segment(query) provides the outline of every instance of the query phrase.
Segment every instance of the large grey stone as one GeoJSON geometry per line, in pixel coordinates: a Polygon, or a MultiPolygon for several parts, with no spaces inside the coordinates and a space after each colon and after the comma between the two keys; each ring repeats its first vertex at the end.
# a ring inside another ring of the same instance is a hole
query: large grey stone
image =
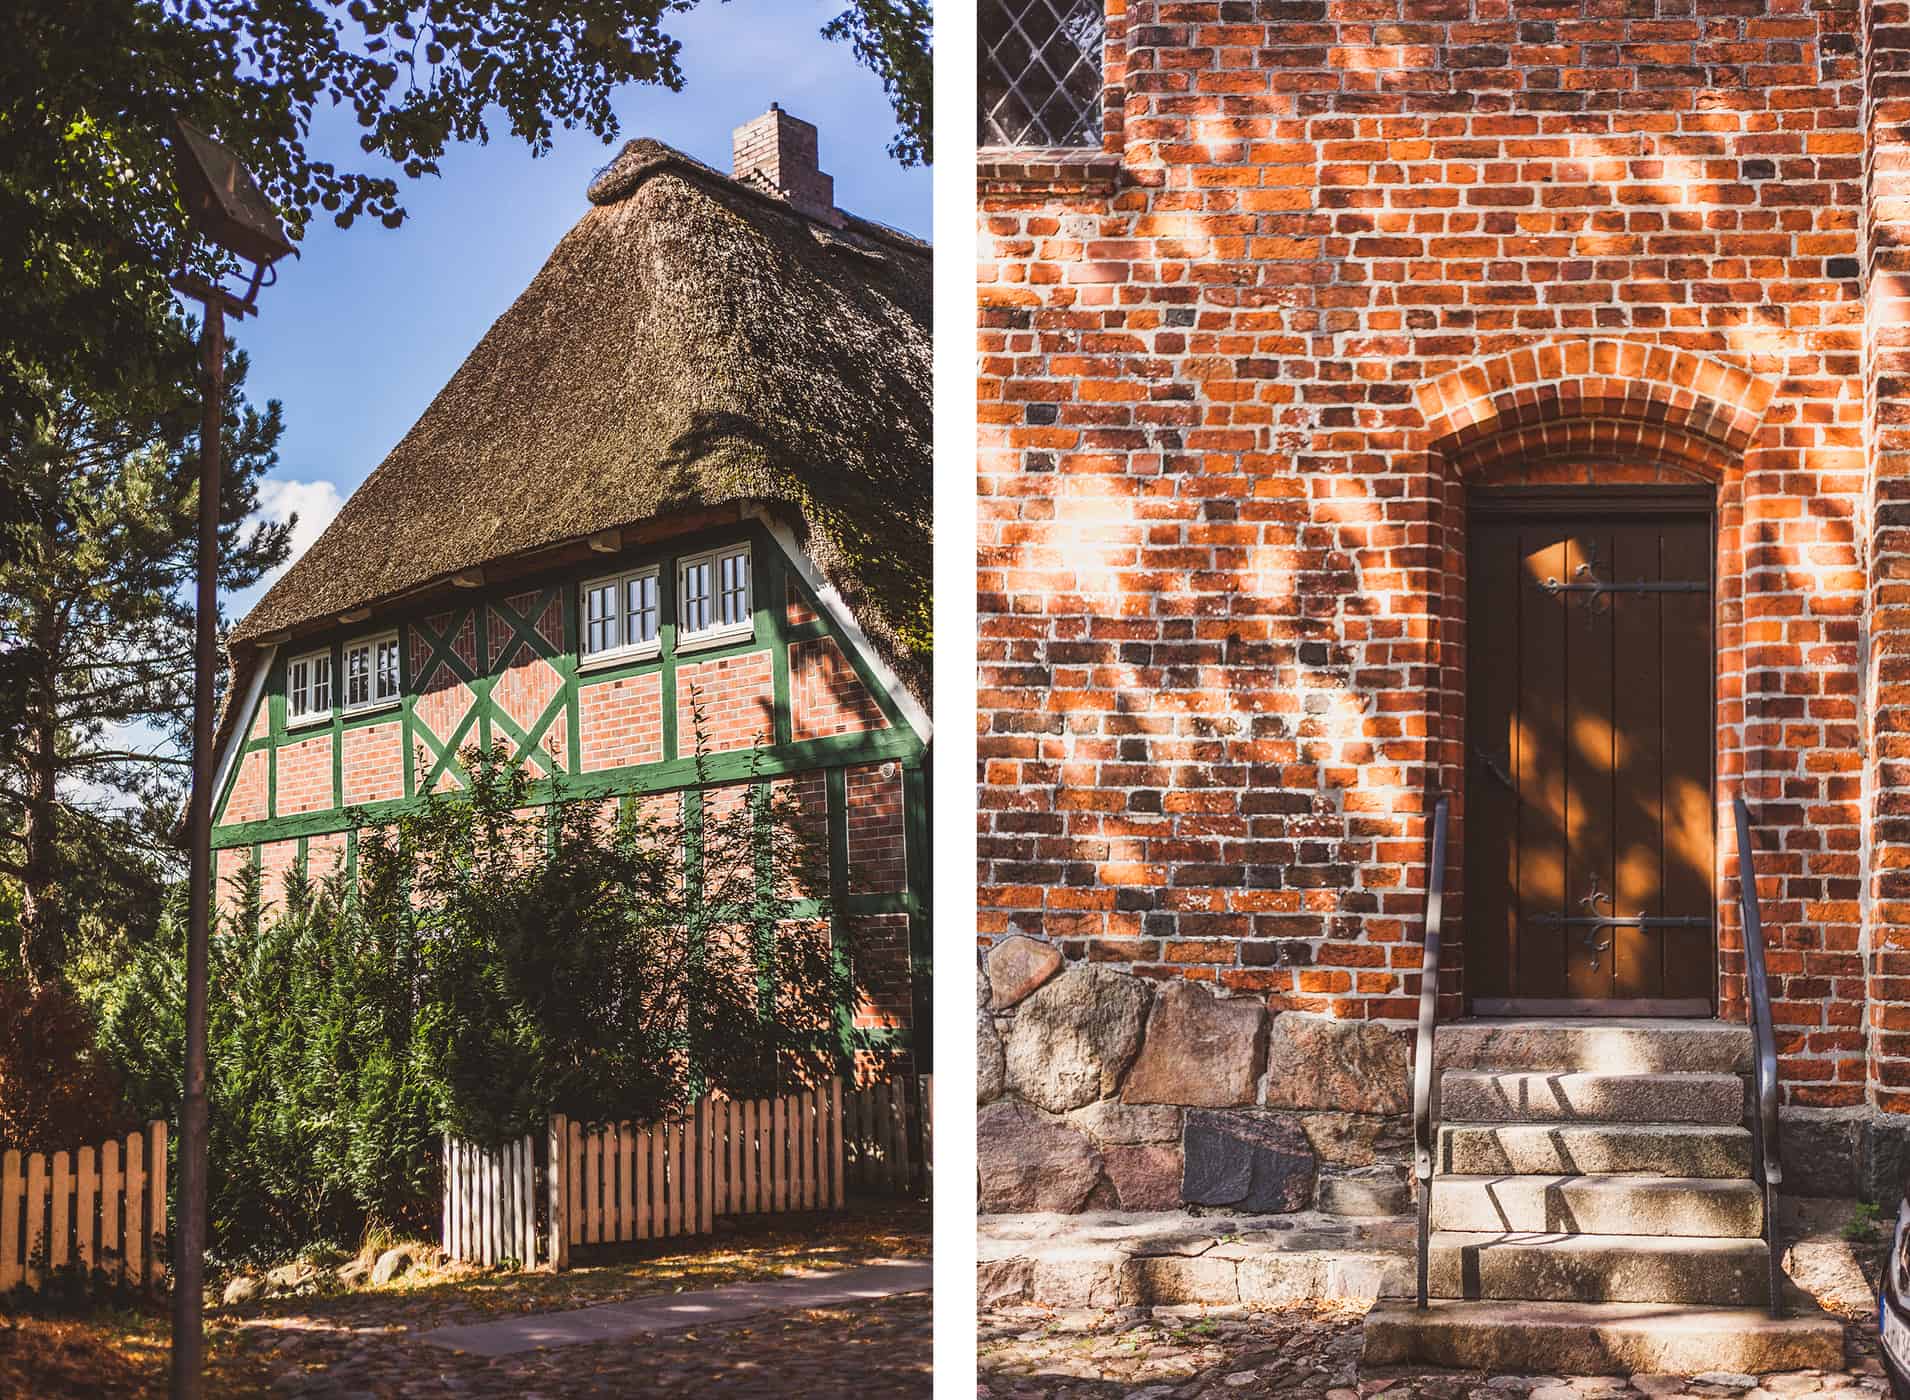
{"type": "Polygon", "coordinates": [[[1410,1111],[1409,1051],[1405,1039],[1377,1023],[1287,1012],[1275,1018],[1268,1040],[1267,1068],[1261,1101],[1269,1107],[1335,1110],[1379,1114],[1400,1114],[1410,1111]]]}
{"type": "Polygon", "coordinates": [[[1109,1099],[1096,1102],[1069,1114],[1070,1123],[1086,1132],[1102,1145],[1133,1145],[1179,1141],[1181,1132],[1182,1112],[1178,1107],[1166,1105],[1130,1105],[1119,1100],[1109,1099]]]}
{"type": "Polygon", "coordinates": [[[1259,1114],[1191,1110],[1187,1115],[1183,1133],[1184,1168],[1181,1194],[1187,1203],[1234,1208],[1246,1212],[1285,1213],[1307,1209],[1312,1203],[1318,1166],[1315,1154],[1297,1125],[1290,1120],[1259,1114]]]}
{"type": "Polygon", "coordinates": [[[1027,1100],[1051,1112],[1066,1112],[1114,1092],[1139,1047],[1149,990],[1137,979],[1101,966],[1078,963],[1024,1000],[1007,1035],[1005,1051],[1008,1086],[1027,1100]]]}
{"type": "Polygon", "coordinates": [[[1386,1217],[1403,1213],[1411,1208],[1411,1194],[1404,1172],[1396,1167],[1368,1167],[1337,1175],[1322,1175],[1318,1184],[1319,1209],[1329,1214],[1348,1217],[1386,1217]]]}
{"type": "Polygon", "coordinates": [[[1858,1194],[1858,1156],[1863,1124],[1853,1116],[1806,1116],[1788,1113],[1781,1118],[1779,1140],[1784,1192],[1788,1195],[1819,1197],[1846,1197],[1858,1194]]]}
{"type": "MultiPolygon", "coordinates": [[[[984,999],[979,1004],[976,1020],[977,1046],[977,1088],[978,1104],[987,1104],[999,1098],[1006,1091],[1006,1067],[1003,1047],[984,999]]],[[[984,993],[987,985],[986,979],[979,979],[984,993]]]]}
{"type": "Polygon", "coordinates": [[[992,1214],[1039,1211],[1074,1212],[1085,1204],[1101,1177],[1101,1158],[1087,1139],[1064,1122],[1018,1101],[1004,1100],[980,1108],[977,1120],[977,1152],[981,1210],[992,1214]]]}
{"type": "Polygon", "coordinates": [[[1296,1119],[1323,1164],[1351,1167],[1360,1167],[1409,1158],[1412,1139],[1411,1121],[1408,1116],[1380,1116],[1325,1112],[1295,1114],[1296,1119]]]}
{"type": "Polygon", "coordinates": [[[1049,980],[1061,966],[1063,959],[1059,951],[1050,944],[1018,934],[992,946],[986,956],[986,976],[992,990],[992,1006],[996,1011],[1012,1008],[1049,980]]]}
{"type": "Polygon", "coordinates": [[[1255,1080],[1265,1044],[1265,1006],[1249,998],[1217,998],[1201,983],[1173,982],[1160,992],[1148,1020],[1145,1040],[1139,1057],[1122,1087],[1122,1101],[1132,1104],[1168,1104],[1215,1108],[1249,1104],[1254,1098],[1255,1080]]]}
{"type": "Polygon", "coordinates": [[[1151,1143],[1142,1145],[1115,1145],[1104,1147],[1102,1155],[1108,1180],[1112,1183],[1121,1211],[1166,1211],[1181,1208],[1182,1150],[1178,1144],[1151,1143]]]}
{"type": "Polygon", "coordinates": [[[1748,1026],[1697,1020],[1535,1018],[1515,1020],[1449,1022],[1438,1028],[1435,1051],[1437,1064],[1444,1069],[1496,1069],[1530,1071],[1589,1071],[1618,1074],[1677,1071],[1748,1073],[1751,1066],[1751,1040],[1748,1026]]]}
{"type": "Polygon", "coordinates": [[[412,1247],[402,1245],[389,1248],[380,1254],[372,1270],[370,1278],[373,1285],[384,1285],[403,1275],[415,1263],[415,1255],[412,1247]]]}

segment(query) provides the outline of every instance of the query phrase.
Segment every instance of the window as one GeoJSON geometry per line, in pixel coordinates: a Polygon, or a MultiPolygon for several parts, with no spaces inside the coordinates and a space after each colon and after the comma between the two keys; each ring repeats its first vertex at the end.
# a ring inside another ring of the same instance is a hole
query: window
{"type": "Polygon", "coordinates": [[[329,717],[332,706],[332,658],[328,650],[295,657],[288,662],[286,682],[286,723],[292,725],[329,717]]]}
{"type": "Polygon", "coordinates": [[[583,585],[584,614],[583,653],[585,657],[612,655],[635,657],[654,655],[658,649],[660,614],[659,569],[653,566],[627,574],[593,581],[583,585]]]}
{"type": "Polygon", "coordinates": [[[344,654],[345,687],[344,706],[347,711],[373,707],[397,701],[400,693],[399,647],[396,634],[362,640],[348,645],[344,654]]]}
{"type": "Polygon", "coordinates": [[[685,637],[710,638],[748,635],[754,626],[750,598],[750,549],[745,545],[684,559],[679,564],[679,623],[685,637]]]}
{"type": "Polygon", "coordinates": [[[994,146],[1100,147],[1102,139],[1103,99],[1104,0],[983,0],[979,15],[980,145],[994,146]]]}

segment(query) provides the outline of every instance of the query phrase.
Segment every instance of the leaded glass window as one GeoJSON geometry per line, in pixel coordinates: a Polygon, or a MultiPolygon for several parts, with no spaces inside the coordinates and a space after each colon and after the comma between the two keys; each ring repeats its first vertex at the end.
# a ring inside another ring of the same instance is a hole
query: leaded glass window
{"type": "Polygon", "coordinates": [[[979,13],[980,73],[980,143],[985,146],[1099,147],[1102,139],[1105,23],[1104,0],[984,0],[979,13]]]}

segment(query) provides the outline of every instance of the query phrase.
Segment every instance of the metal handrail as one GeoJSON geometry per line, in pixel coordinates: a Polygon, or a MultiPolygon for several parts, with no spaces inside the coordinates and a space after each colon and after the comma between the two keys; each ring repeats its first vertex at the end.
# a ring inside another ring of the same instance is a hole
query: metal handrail
{"type": "Polygon", "coordinates": [[[1772,1317],[1784,1316],[1783,1274],[1778,1249],[1776,1226],[1776,1195],[1782,1179],[1779,1143],[1777,1059],[1756,886],[1756,874],[1749,813],[1742,794],[1734,797],[1739,887],[1747,978],[1747,1000],[1754,1043],[1753,1076],[1755,1102],[1751,1125],[1754,1166],[1764,1194],[1763,1222],[1770,1276],[1769,1306],[1772,1317]]]}
{"type": "Polygon", "coordinates": [[[1428,1307],[1430,1196],[1434,1164],[1434,1125],[1432,1120],[1433,1044],[1436,1023],[1447,838],[1448,800],[1443,794],[1436,799],[1431,834],[1421,973],[1422,981],[1414,1064],[1413,1105],[1414,1131],[1414,1167],[1418,1208],[1417,1301],[1420,1310],[1428,1307]]]}

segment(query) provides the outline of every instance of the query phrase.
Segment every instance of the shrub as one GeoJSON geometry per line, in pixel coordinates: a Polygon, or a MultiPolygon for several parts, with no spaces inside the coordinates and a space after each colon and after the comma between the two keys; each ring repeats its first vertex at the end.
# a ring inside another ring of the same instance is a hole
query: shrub
{"type": "MultiPolygon", "coordinates": [[[[444,1130],[488,1143],[540,1128],[551,1110],[582,1119],[657,1118],[711,1087],[746,1096],[831,1073],[851,1050],[845,1013],[855,994],[851,950],[830,944],[823,860],[793,793],[759,781],[677,804],[568,801],[531,809],[527,777],[500,752],[465,751],[468,790],[430,797],[392,823],[360,829],[355,887],[340,873],[317,882],[291,871],[280,907],[264,908],[255,870],[238,877],[239,913],[212,942],[209,1030],[209,1210],[214,1252],[231,1259],[279,1256],[319,1241],[348,1247],[370,1228],[427,1231],[437,1209],[437,1141],[444,1130]]],[[[169,1114],[180,1099],[184,1009],[183,941],[176,917],[98,990],[102,1041],[140,1108],[169,1114]]]]}
{"type": "Polygon", "coordinates": [[[55,980],[33,986],[22,976],[0,976],[0,1148],[16,1148],[28,1152],[49,1152],[99,1142],[131,1127],[117,1077],[96,1050],[93,1016],[68,985],[55,980]]]}

